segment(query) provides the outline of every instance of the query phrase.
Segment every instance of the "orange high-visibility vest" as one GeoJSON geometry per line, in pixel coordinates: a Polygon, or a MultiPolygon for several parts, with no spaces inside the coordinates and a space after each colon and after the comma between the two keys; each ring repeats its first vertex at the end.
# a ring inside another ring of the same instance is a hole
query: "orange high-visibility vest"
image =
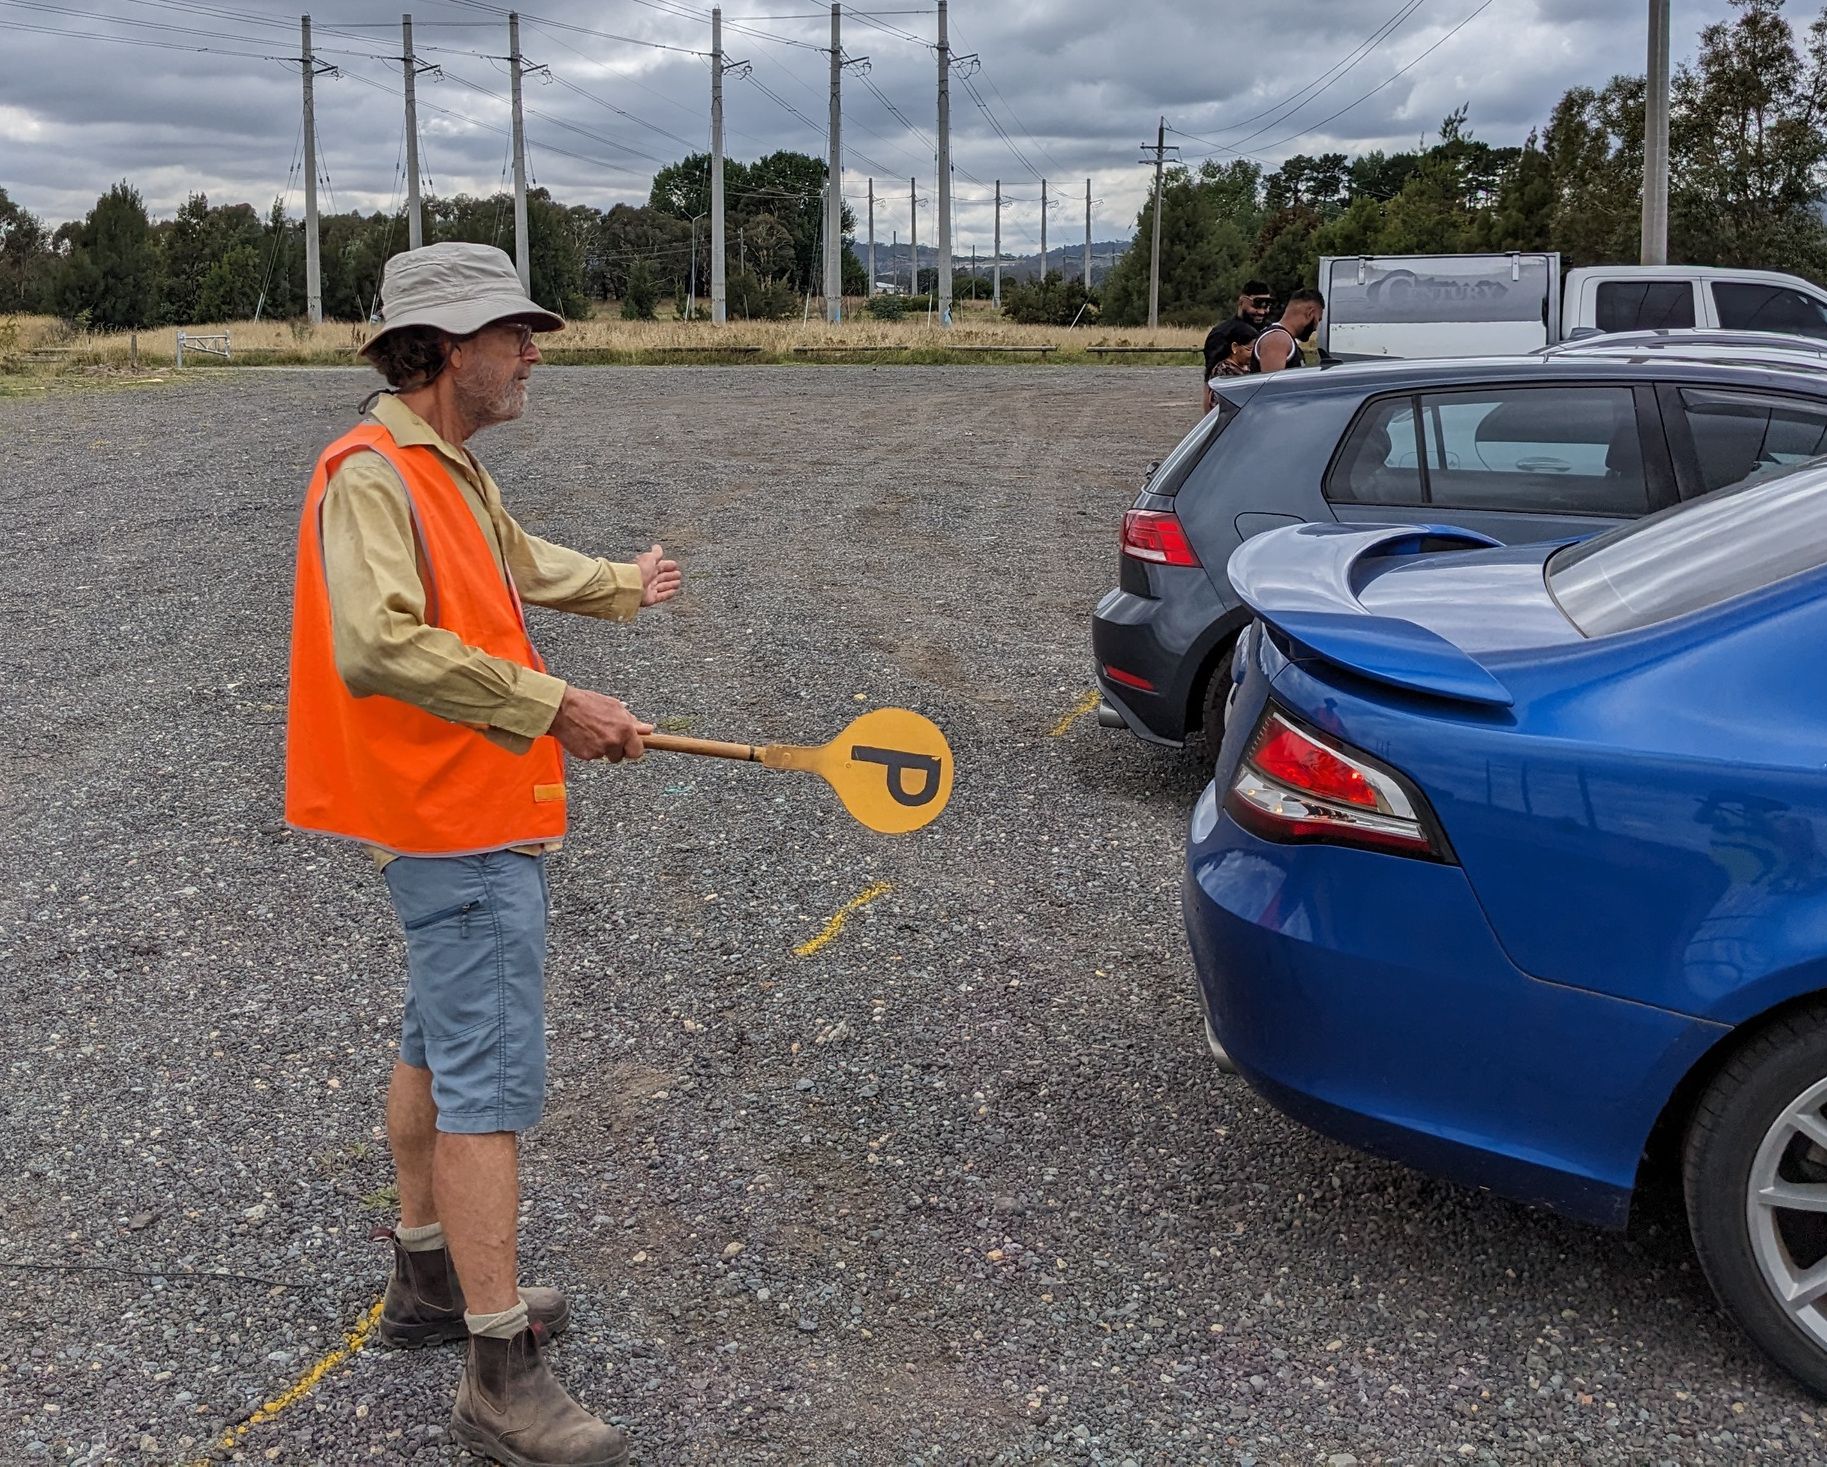
{"type": "Polygon", "coordinates": [[[559,839],[566,828],[563,754],[555,739],[543,736],[519,757],[494,744],[476,727],[450,722],[390,696],[353,696],[337,671],[322,546],[321,508],[328,481],[348,454],[368,448],[388,459],[405,488],[425,593],[425,619],[495,657],[543,671],[545,666],[531,644],[518,595],[451,475],[430,446],[398,446],[384,426],[365,422],[328,447],[318,462],[303,505],[297,544],[288,718],[286,819],[296,829],[355,838],[400,855],[435,856],[470,854],[559,839]]]}

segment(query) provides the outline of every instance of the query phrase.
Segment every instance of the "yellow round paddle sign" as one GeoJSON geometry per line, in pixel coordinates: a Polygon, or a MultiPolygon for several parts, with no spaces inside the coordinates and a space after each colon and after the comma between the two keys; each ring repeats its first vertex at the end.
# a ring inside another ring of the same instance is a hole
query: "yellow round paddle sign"
{"type": "Polygon", "coordinates": [[[852,722],[838,738],[814,751],[810,766],[835,788],[846,808],[859,822],[878,832],[896,834],[917,830],[937,818],[947,804],[952,789],[954,764],[951,750],[941,730],[927,718],[904,709],[888,708],[873,710],[852,722]]]}

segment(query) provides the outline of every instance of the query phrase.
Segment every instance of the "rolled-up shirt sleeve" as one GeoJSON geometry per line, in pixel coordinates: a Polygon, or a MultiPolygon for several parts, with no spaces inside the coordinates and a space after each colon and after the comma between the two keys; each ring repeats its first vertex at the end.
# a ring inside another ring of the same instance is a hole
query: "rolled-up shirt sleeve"
{"type": "Polygon", "coordinates": [[[361,452],[347,458],[328,484],[322,506],[323,555],[331,609],[334,655],[339,674],[354,696],[391,696],[449,721],[481,728],[494,742],[519,753],[548,731],[567,687],[563,680],[484,652],[425,620],[425,599],[405,492],[394,470],[378,454],[361,452]]]}

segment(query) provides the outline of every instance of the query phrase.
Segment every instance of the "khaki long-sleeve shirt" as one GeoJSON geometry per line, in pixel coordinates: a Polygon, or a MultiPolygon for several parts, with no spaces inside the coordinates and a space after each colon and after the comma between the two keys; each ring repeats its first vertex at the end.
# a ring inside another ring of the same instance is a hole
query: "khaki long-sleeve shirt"
{"type": "MultiPolygon", "coordinates": [[[[323,551],[337,670],[354,695],[388,695],[450,721],[482,727],[488,738],[515,753],[525,753],[550,727],[566,688],[564,680],[488,654],[425,619],[425,597],[404,485],[383,457],[361,450],[345,459],[326,486],[322,510],[323,551]]],[[[498,562],[525,603],[617,621],[633,620],[644,588],[638,566],[590,557],[529,534],[508,513],[496,483],[470,452],[449,443],[395,396],[382,395],[371,412],[401,446],[426,445],[440,455],[498,562]]]]}

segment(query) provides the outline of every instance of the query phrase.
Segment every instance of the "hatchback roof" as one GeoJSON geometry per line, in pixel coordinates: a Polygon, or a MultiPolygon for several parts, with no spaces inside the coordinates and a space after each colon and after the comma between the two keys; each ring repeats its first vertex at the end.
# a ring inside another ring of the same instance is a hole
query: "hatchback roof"
{"type": "Polygon", "coordinates": [[[1658,350],[1691,356],[1721,348],[1740,348],[1748,350],[1790,352],[1827,357],[1827,340],[1791,333],[1703,328],[1656,328],[1624,332],[1595,332],[1541,348],[1530,354],[1558,356],[1643,350],[1658,350]]]}
{"type": "MultiPolygon", "coordinates": [[[[1455,388],[1494,383],[1614,382],[1623,385],[1651,381],[1679,381],[1794,389],[1801,385],[1827,396],[1827,376],[1811,358],[1790,369],[1764,358],[1744,363],[1693,360],[1663,350],[1635,355],[1574,354],[1562,357],[1527,355],[1497,357],[1345,362],[1322,370],[1304,369],[1236,379],[1249,393],[1366,395],[1383,391],[1455,388]]],[[[1213,390],[1222,397],[1232,384],[1216,383],[1213,390]]]]}

